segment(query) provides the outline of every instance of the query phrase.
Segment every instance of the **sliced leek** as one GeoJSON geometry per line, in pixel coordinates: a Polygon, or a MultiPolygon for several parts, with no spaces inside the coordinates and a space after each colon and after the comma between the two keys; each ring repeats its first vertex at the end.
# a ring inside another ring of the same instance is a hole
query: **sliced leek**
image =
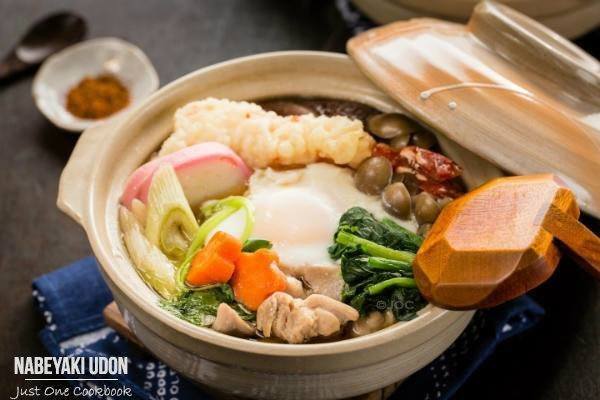
{"type": "Polygon", "coordinates": [[[191,262],[195,255],[204,245],[207,237],[216,229],[228,218],[242,208],[245,212],[245,222],[244,229],[239,239],[243,243],[248,239],[252,232],[254,225],[254,210],[252,204],[247,198],[240,196],[231,196],[215,203],[211,201],[208,206],[206,205],[202,207],[202,211],[207,213],[208,217],[200,227],[197,232],[188,248],[182,263],[180,265],[177,274],[177,282],[180,289],[187,288],[185,281],[191,262]]]}
{"type": "Polygon", "coordinates": [[[145,227],[147,218],[147,209],[146,205],[139,200],[137,199],[133,199],[131,203],[131,207],[130,209],[133,214],[134,214],[143,229],[145,227]]]}
{"type": "Polygon", "coordinates": [[[220,200],[208,200],[202,204],[200,208],[200,212],[203,216],[206,219],[210,217],[216,212],[218,211],[219,201],[220,200]]]}
{"type": "Polygon", "coordinates": [[[166,299],[174,299],[179,293],[176,281],[176,274],[175,267],[165,255],[155,246],[151,244],[143,233],[141,225],[134,214],[122,205],[119,210],[119,219],[124,241],[131,259],[142,279],[156,291],[161,296],[166,299]]]}
{"type": "Polygon", "coordinates": [[[179,260],[185,255],[189,242],[197,233],[199,226],[187,200],[173,167],[169,164],[165,164],[155,172],[149,189],[145,232],[149,242],[158,247],[171,259],[179,260]]]}
{"type": "Polygon", "coordinates": [[[221,224],[221,223],[240,209],[244,209],[245,213],[245,226],[239,241],[245,242],[252,232],[254,225],[254,210],[251,203],[247,198],[240,196],[231,196],[219,201],[215,205],[211,200],[210,207],[202,206],[202,212],[208,211],[210,215],[199,228],[195,236],[186,253],[186,259],[193,256],[203,245],[208,235],[221,224]]]}

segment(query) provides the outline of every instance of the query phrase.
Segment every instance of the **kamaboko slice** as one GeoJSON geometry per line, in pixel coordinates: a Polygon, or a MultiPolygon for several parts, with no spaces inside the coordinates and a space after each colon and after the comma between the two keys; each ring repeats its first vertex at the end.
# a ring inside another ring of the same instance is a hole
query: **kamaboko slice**
{"type": "Polygon", "coordinates": [[[177,151],[154,159],[144,164],[135,170],[128,179],[125,189],[121,197],[121,203],[134,212],[133,200],[137,199],[143,203],[147,202],[148,193],[154,174],[161,165],[170,163],[173,167],[189,203],[192,208],[198,207],[207,200],[224,198],[229,196],[242,194],[246,189],[247,181],[252,172],[237,154],[228,147],[220,143],[214,142],[204,142],[198,144],[184,147],[177,151]]]}
{"type": "Polygon", "coordinates": [[[123,238],[130,257],[136,269],[144,281],[151,287],[161,296],[166,299],[171,299],[177,296],[178,292],[175,276],[175,267],[167,257],[155,246],[150,243],[144,234],[141,226],[134,214],[125,207],[119,206],[119,217],[120,227],[123,233],[123,238]]]}
{"type": "Polygon", "coordinates": [[[171,259],[178,260],[183,257],[191,239],[193,238],[199,227],[195,217],[188,202],[172,165],[168,164],[162,164],[153,176],[148,195],[147,212],[145,233],[150,243],[158,247],[171,259]]]}

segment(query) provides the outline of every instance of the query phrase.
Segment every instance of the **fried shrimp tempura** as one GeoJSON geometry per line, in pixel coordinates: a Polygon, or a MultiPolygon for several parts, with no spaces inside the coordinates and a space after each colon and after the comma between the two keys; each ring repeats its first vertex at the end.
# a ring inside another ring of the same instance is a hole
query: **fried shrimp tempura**
{"type": "Polygon", "coordinates": [[[342,116],[315,116],[311,114],[282,117],[273,112],[264,110],[258,105],[253,103],[232,101],[224,99],[207,98],[203,100],[189,103],[175,112],[175,130],[160,149],[159,156],[171,153],[197,143],[211,141],[223,143],[231,148],[252,168],[261,168],[279,166],[305,165],[320,161],[329,161],[339,165],[348,165],[354,168],[370,155],[375,142],[369,134],[364,131],[362,122],[342,116]]]}

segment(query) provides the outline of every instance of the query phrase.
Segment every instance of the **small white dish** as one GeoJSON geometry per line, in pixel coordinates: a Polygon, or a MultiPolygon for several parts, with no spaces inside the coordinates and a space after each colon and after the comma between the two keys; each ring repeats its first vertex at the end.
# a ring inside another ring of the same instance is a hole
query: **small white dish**
{"type": "Polygon", "coordinates": [[[67,48],[47,59],[37,73],[32,86],[32,95],[39,110],[55,125],[69,131],[80,132],[97,123],[106,121],[124,112],[156,90],[159,85],[158,75],[149,59],[137,46],[116,38],[100,38],[82,42],[67,48]],[[73,115],[66,109],[65,102],[68,91],[86,76],[96,76],[105,73],[109,73],[119,78],[129,91],[130,95],[130,104],[122,110],[106,118],[100,119],[82,119],[73,115]]]}

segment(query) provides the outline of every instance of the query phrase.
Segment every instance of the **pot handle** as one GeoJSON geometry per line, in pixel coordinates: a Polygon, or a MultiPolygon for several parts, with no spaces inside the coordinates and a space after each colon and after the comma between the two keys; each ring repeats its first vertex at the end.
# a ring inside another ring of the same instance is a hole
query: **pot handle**
{"type": "Polygon", "coordinates": [[[74,148],[68,161],[60,176],[57,203],[58,208],[78,223],[83,226],[83,216],[86,210],[86,203],[89,197],[89,191],[91,180],[91,175],[97,154],[110,133],[120,122],[123,118],[120,116],[109,121],[91,126],[82,133],[74,148]]]}

